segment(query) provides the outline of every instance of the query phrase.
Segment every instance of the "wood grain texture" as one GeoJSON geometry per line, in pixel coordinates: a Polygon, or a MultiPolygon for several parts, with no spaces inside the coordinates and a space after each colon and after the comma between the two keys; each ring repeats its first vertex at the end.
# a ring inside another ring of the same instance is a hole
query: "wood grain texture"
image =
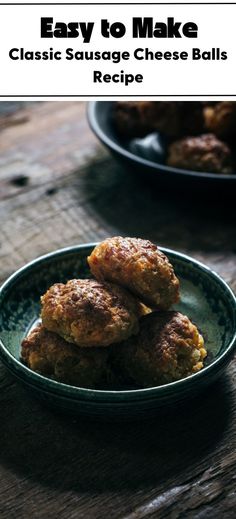
{"type": "MultiPolygon", "coordinates": [[[[236,368],[233,360],[225,375],[203,395],[185,407],[169,412],[160,412],[154,421],[115,424],[90,422],[57,413],[31,398],[1,365],[0,370],[0,403],[1,409],[0,432],[0,519],[53,519],[59,517],[63,519],[131,519],[234,518],[236,506],[235,481],[236,454],[235,421],[236,406],[235,389],[236,368]]],[[[236,291],[236,220],[234,208],[197,199],[190,192],[188,197],[180,193],[162,193],[134,175],[129,174],[108,155],[89,130],[85,115],[85,104],[74,102],[21,103],[8,114],[4,113],[0,116],[0,275],[2,281],[17,268],[39,255],[60,247],[101,239],[111,234],[134,235],[150,238],[162,245],[188,253],[210,265],[229,282],[236,291]]]]}

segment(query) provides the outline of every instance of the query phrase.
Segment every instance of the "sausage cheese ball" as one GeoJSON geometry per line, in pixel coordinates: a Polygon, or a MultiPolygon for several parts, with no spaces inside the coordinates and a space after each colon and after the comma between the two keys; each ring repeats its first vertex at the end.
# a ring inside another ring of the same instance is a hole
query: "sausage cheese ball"
{"type": "Polygon", "coordinates": [[[128,137],[141,137],[146,135],[154,130],[153,116],[154,108],[155,103],[147,101],[138,102],[134,101],[122,102],[123,101],[115,103],[114,122],[118,132],[122,135],[128,137]]]}
{"type": "Polygon", "coordinates": [[[164,101],[166,102],[156,102],[154,126],[156,131],[157,131],[172,139],[182,137],[189,134],[196,135],[204,132],[205,126],[204,112],[202,103],[190,101],[186,102],[164,101]]]}
{"type": "Polygon", "coordinates": [[[167,258],[154,244],[147,240],[132,238],[113,237],[109,238],[97,245],[91,254],[88,258],[88,262],[93,275],[100,280],[108,280],[126,287],[148,305],[162,309],[167,309],[179,300],[179,282],[175,274],[172,266],[167,258]]]}
{"type": "Polygon", "coordinates": [[[96,388],[100,385],[106,377],[107,363],[108,352],[106,348],[96,348],[86,349],[70,344],[56,334],[48,331],[41,325],[33,329],[30,333],[23,341],[21,355],[24,362],[32,370],[61,382],[82,387],[96,388]]]}
{"type": "Polygon", "coordinates": [[[233,172],[232,161],[232,156],[229,147],[212,134],[207,134],[196,137],[187,137],[171,144],[168,151],[167,165],[178,168],[188,169],[193,171],[197,171],[219,173],[229,174],[233,172]]]}
{"type": "Polygon", "coordinates": [[[160,132],[170,138],[179,138],[187,134],[193,135],[204,132],[205,126],[204,112],[202,103],[196,102],[172,102],[174,101],[156,102],[145,101],[139,102],[135,101],[129,102],[120,101],[115,104],[114,118],[116,127],[120,134],[129,137],[141,137],[151,132],[156,131],[160,132]]]}
{"type": "Polygon", "coordinates": [[[228,101],[226,102],[219,102],[215,105],[207,108],[205,110],[206,125],[208,130],[213,133],[218,137],[224,140],[231,141],[235,138],[236,132],[236,101],[228,101]]]}
{"type": "Polygon", "coordinates": [[[199,371],[203,366],[203,361],[206,355],[203,339],[196,328],[187,317],[178,312],[169,311],[165,312],[155,312],[142,318],[140,324],[140,331],[138,335],[119,345],[114,345],[113,350],[113,362],[115,366],[119,365],[120,371],[126,374],[127,378],[140,387],[148,387],[165,384],[177,380],[184,378],[199,371]]]}
{"type": "Polygon", "coordinates": [[[139,328],[138,319],[140,315],[140,305],[133,296],[120,287],[114,285],[109,283],[101,283],[95,280],[89,279],[77,280],[79,279],[69,280],[66,284],[59,283],[55,284],[49,288],[45,295],[41,298],[42,308],[42,321],[44,326],[50,331],[57,333],[69,342],[76,344],[82,347],[86,347],[107,346],[114,342],[118,342],[126,339],[131,335],[137,333],[139,328]]]}

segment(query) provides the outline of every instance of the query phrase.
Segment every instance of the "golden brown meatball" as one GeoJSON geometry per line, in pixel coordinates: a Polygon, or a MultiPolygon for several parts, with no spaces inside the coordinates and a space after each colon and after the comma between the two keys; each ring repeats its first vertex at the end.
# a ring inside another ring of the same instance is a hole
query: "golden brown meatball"
{"type": "Polygon", "coordinates": [[[155,117],[154,126],[157,131],[172,139],[175,138],[179,138],[189,134],[196,135],[203,132],[205,128],[204,112],[202,103],[189,101],[188,102],[174,101],[164,101],[162,102],[156,102],[155,117]]]}
{"type": "Polygon", "coordinates": [[[203,366],[203,360],[206,356],[206,352],[203,339],[196,328],[187,317],[178,312],[169,311],[167,312],[155,312],[142,318],[140,324],[140,331],[138,335],[121,344],[113,346],[113,353],[112,362],[121,373],[126,374],[127,378],[139,387],[150,387],[164,384],[184,378],[200,370],[203,366]]]}
{"type": "Polygon", "coordinates": [[[179,282],[175,274],[172,266],[167,258],[154,244],[147,240],[132,238],[114,237],[107,239],[95,247],[88,259],[89,266],[94,276],[100,280],[108,280],[126,287],[148,305],[163,309],[167,309],[179,300],[179,282]]]}
{"type": "Polygon", "coordinates": [[[231,151],[227,145],[219,140],[212,134],[206,134],[198,137],[187,137],[171,144],[168,151],[167,165],[178,168],[188,169],[194,171],[230,174],[233,172],[232,159],[231,151]]]}
{"type": "Polygon", "coordinates": [[[205,109],[205,113],[206,125],[209,131],[213,133],[218,137],[224,140],[231,141],[235,137],[236,133],[236,101],[227,101],[225,102],[220,102],[213,106],[209,107],[205,109]]]}
{"type": "Polygon", "coordinates": [[[86,349],[70,344],[56,334],[48,331],[40,324],[23,340],[21,354],[22,359],[29,368],[45,376],[50,377],[58,381],[65,383],[82,387],[94,388],[100,385],[106,377],[108,349],[104,348],[96,348],[86,349]]]}
{"type": "Polygon", "coordinates": [[[138,319],[140,315],[140,308],[139,304],[133,296],[120,287],[109,283],[101,283],[92,279],[85,279],[81,280],[76,279],[68,281],[66,284],[59,283],[55,284],[49,288],[45,295],[41,298],[42,306],[42,321],[44,326],[50,331],[57,333],[69,342],[76,344],[81,347],[86,347],[107,346],[114,342],[118,342],[124,340],[133,334],[137,333],[139,328],[138,319]]]}
{"type": "Polygon", "coordinates": [[[125,102],[122,101],[115,103],[114,120],[115,125],[117,130],[122,136],[129,137],[141,137],[153,131],[154,127],[153,122],[153,110],[155,103],[147,101],[143,101],[139,102],[135,101],[131,101],[125,102]]]}
{"type": "Polygon", "coordinates": [[[187,134],[196,135],[203,132],[205,128],[205,123],[203,107],[202,103],[198,102],[183,102],[165,101],[153,102],[147,101],[143,102],[122,102],[115,103],[115,124],[117,129],[120,134],[129,137],[141,137],[153,131],[158,131],[171,138],[178,138],[187,134]]]}

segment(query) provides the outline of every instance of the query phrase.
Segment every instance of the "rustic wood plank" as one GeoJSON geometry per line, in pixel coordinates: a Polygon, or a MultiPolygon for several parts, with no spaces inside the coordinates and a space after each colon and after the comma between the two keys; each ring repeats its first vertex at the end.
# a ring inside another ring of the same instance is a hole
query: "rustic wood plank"
{"type": "Polygon", "coordinates": [[[12,270],[37,255],[65,245],[99,239],[109,234],[138,235],[148,237],[163,245],[186,252],[207,263],[222,275],[235,289],[236,277],[236,243],[235,218],[230,214],[222,220],[221,213],[202,211],[200,215],[183,203],[154,196],[152,190],[130,176],[108,158],[99,156],[98,161],[93,160],[87,165],[66,176],[29,190],[22,188],[22,192],[15,197],[2,201],[0,208],[2,227],[2,246],[0,252],[4,269],[2,278],[12,270]],[[6,258],[13,259],[13,264],[6,262],[6,258]]]}
{"type": "Polygon", "coordinates": [[[3,475],[0,494],[2,495],[0,511],[4,519],[10,516],[11,509],[22,518],[21,511],[28,511],[28,517],[53,517],[53,511],[60,510],[61,517],[76,517],[79,508],[82,517],[103,518],[105,511],[111,518],[162,517],[184,517],[185,513],[197,511],[197,518],[206,509],[213,507],[209,512],[210,517],[217,517],[215,502],[222,496],[226,512],[233,509],[235,496],[234,492],[235,436],[234,423],[231,419],[232,408],[229,396],[231,390],[230,379],[226,377],[218,384],[211,388],[201,401],[195,401],[185,409],[159,414],[155,420],[131,424],[88,423],[80,419],[68,417],[50,411],[34,400],[19,386],[17,393],[14,387],[9,387],[1,397],[2,420],[0,425],[1,443],[1,470],[3,475]],[[230,436],[232,444],[225,446],[230,436]],[[217,408],[211,405],[217,400],[217,408]]]}
{"type": "MultiPolygon", "coordinates": [[[[188,406],[167,412],[160,412],[156,418],[146,422],[113,424],[89,422],[83,419],[63,415],[47,408],[30,396],[1,365],[0,370],[0,403],[1,409],[0,432],[1,443],[0,454],[0,519],[53,519],[57,517],[64,519],[84,519],[197,518],[234,518],[236,505],[235,494],[236,441],[235,424],[236,403],[235,392],[236,367],[233,360],[221,380],[188,406]]],[[[199,200],[190,200],[161,193],[141,180],[125,171],[98,143],[89,129],[85,119],[85,103],[53,103],[23,104],[19,112],[0,118],[0,222],[0,275],[2,280],[28,260],[57,248],[82,242],[99,240],[111,234],[136,235],[147,237],[165,246],[186,252],[210,265],[236,289],[236,239],[234,210],[211,204],[199,204],[199,200]]]]}

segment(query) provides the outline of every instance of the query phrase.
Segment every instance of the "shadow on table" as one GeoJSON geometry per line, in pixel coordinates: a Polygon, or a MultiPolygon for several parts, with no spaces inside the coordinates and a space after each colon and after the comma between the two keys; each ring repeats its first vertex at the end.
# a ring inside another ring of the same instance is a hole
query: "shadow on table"
{"type": "Polygon", "coordinates": [[[101,493],[107,491],[151,488],[177,479],[180,485],[183,477],[185,482],[205,470],[212,462],[215,450],[223,446],[230,427],[230,381],[225,377],[184,408],[177,408],[171,411],[159,412],[155,419],[130,423],[95,422],[77,417],[67,416],[55,411],[50,411],[37,401],[32,399],[20,386],[13,384],[8,391],[8,402],[2,403],[0,431],[1,443],[0,463],[15,473],[53,489],[101,493]]]}
{"type": "Polygon", "coordinates": [[[211,197],[211,192],[203,193],[186,192],[169,189],[161,190],[159,186],[152,183],[143,176],[139,176],[124,169],[112,159],[106,158],[101,161],[91,163],[85,171],[83,179],[83,188],[89,203],[89,209],[95,219],[100,219],[107,224],[109,229],[124,235],[144,237],[155,240],[163,245],[181,250],[219,252],[229,251],[236,252],[236,237],[235,233],[236,213],[234,209],[234,203],[226,201],[222,193],[219,193],[217,197],[211,197]]]}

